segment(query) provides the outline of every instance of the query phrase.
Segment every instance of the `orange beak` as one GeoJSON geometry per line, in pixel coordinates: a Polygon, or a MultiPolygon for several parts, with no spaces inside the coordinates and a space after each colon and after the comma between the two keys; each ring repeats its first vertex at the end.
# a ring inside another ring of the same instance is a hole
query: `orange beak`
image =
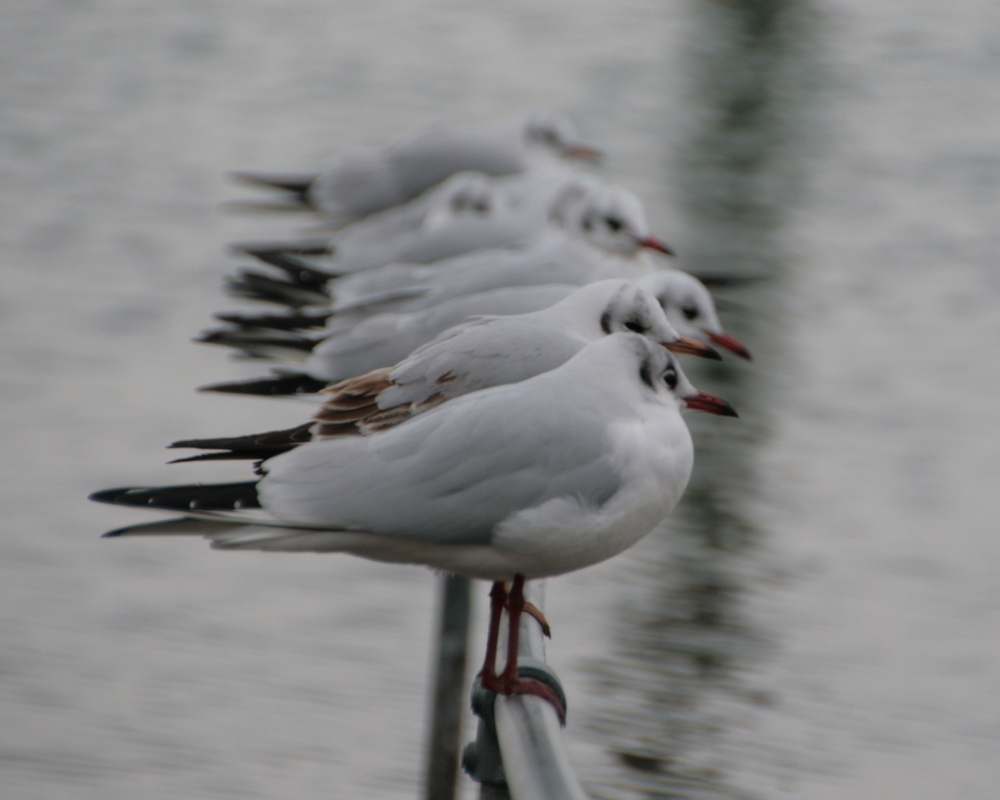
{"type": "Polygon", "coordinates": [[[739,356],[747,360],[752,360],[752,356],[746,347],[733,336],[728,334],[716,334],[706,330],[704,332],[709,339],[716,345],[730,351],[739,356]]]}
{"type": "Polygon", "coordinates": [[[665,345],[666,349],[676,353],[689,354],[714,360],[722,360],[721,355],[712,347],[697,340],[687,337],[681,337],[675,342],[665,345]]]}
{"type": "Polygon", "coordinates": [[[733,417],[739,418],[737,412],[729,402],[717,396],[701,391],[696,396],[683,398],[687,407],[691,409],[698,410],[717,415],[733,417]]]}

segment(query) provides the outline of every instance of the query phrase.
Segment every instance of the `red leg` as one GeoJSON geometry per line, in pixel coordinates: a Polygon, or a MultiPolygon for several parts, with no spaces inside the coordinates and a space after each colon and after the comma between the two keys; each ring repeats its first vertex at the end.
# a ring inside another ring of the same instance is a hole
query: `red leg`
{"type": "MultiPolygon", "coordinates": [[[[510,687],[518,681],[517,666],[519,643],[519,633],[520,621],[525,602],[523,594],[524,577],[518,573],[515,577],[507,598],[509,631],[508,635],[507,660],[504,670],[500,677],[500,682],[503,687],[510,687]]],[[[509,688],[503,693],[510,693],[509,688]]]]}
{"type": "Polygon", "coordinates": [[[500,691],[500,684],[495,669],[500,623],[508,595],[504,582],[495,582],[490,590],[491,607],[485,659],[480,675],[480,681],[483,686],[494,691],[500,691]]]}
{"type": "Polygon", "coordinates": [[[525,607],[525,601],[523,593],[524,576],[516,575],[507,599],[509,623],[507,662],[503,672],[499,677],[498,683],[501,688],[497,689],[498,693],[509,695],[529,694],[543,698],[554,706],[562,723],[565,724],[565,709],[556,694],[546,684],[534,679],[521,679],[518,674],[517,663],[518,659],[520,619],[525,607]]]}

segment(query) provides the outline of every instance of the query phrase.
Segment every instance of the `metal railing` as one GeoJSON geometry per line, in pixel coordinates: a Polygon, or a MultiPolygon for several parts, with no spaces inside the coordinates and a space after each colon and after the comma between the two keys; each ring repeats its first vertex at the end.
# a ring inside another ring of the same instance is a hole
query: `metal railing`
{"type": "MultiPolygon", "coordinates": [[[[463,765],[468,773],[481,784],[480,800],[588,800],[571,767],[559,718],[553,704],[534,695],[500,696],[479,686],[477,682],[473,689],[473,709],[480,718],[476,740],[468,745],[463,754],[463,765]]],[[[539,622],[526,613],[521,619],[519,642],[519,671],[522,676],[540,680],[550,686],[566,705],[564,693],[556,675],[546,663],[544,637],[539,622]]],[[[541,611],[544,606],[544,582],[535,582],[525,586],[525,597],[541,611]]],[[[498,650],[505,653],[505,645],[498,650]]]]}

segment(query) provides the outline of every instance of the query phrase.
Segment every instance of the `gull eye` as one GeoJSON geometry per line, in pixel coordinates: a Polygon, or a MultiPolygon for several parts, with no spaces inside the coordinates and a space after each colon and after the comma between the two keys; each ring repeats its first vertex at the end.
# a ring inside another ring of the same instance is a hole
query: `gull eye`
{"type": "Polygon", "coordinates": [[[640,334],[644,334],[645,330],[644,326],[640,323],[634,320],[630,320],[623,325],[628,330],[640,334]]]}
{"type": "Polygon", "coordinates": [[[678,384],[678,376],[676,371],[673,367],[669,367],[664,374],[663,379],[670,390],[674,390],[678,384]]]}
{"type": "Polygon", "coordinates": [[[583,219],[582,226],[585,231],[591,231],[593,227],[593,223],[590,217],[588,217],[583,219]]]}
{"type": "Polygon", "coordinates": [[[699,314],[698,310],[695,306],[691,305],[684,305],[681,309],[684,316],[687,320],[692,320],[696,318],[699,314]]]}
{"type": "Polygon", "coordinates": [[[624,226],[622,221],[616,217],[610,216],[605,218],[605,222],[610,230],[613,232],[617,232],[621,230],[624,226]]]}
{"type": "Polygon", "coordinates": [[[483,200],[480,200],[473,203],[473,210],[479,213],[486,213],[490,210],[487,202],[483,200]]]}

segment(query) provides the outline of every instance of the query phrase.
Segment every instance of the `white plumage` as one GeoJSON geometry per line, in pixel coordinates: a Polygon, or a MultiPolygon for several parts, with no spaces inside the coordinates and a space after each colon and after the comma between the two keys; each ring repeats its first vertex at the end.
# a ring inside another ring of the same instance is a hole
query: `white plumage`
{"type": "Polygon", "coordinates": [[[537,110],[518,114],[503,120],[482,124],[440,124],[429,127],[409,139],[382,150],[357,150],[336,157],[320,172],[308,190],[308,200],[320,213],[339,218],[357,218],[406,202],[458,172],[475,171],[491,175],[515,174],[560,157],[591,158],[598,155],[597,151],[583,144],[570,120],[556,111],[537,110]]]}
{"type": "MultiPolygon", "coordinates": [[[[621,552],[650,531],[673,508],[686,486],[693,460],[692,442],[679,412],[685,404],[724,414],[722,401],[693,389],[669,352],[645,338],[631,333],[610,335],[590,344],[560,367],[527,380],[466,395],[385,432],[365,437],[344,437],[308,443],[266,462],[267,475],[256,486],[261,509],[200,509],[195,498],[183,520],[125,529],[116,534],[200,532],[224,548],[299,551],[341,551],[379,560],[414,563],[491,580],[546,577],[585,567],[621,552]]],[[[157,504],[137,498],[144,490],[115,490],[95,498],[150,507],[157,504]]],[[[213,487],[192,487],[195,494],[213,487]]]]}

